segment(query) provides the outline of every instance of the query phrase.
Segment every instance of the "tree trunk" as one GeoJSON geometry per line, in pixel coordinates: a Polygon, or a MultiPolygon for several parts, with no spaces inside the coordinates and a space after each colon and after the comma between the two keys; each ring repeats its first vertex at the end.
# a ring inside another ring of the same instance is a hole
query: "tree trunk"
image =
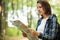
{"type": "Polygon", "coordinates": [[[7,14],[5,12],[4,6],[2,5],[5,5],[1,2],[4,0],[0,0],[0,40],[5,40],[5,32],[6,34],[5,30],[6,32],[7,22],[6,23],[7,14]],[[2,11],[3,9],[3,13],[2,11]],[[3,15],[2,16],[2,14],[3,14],[3,15]]]}
{"type": "Polygon", "coordinates": [[[2,29],[2,0],[0,0],[0,40],[3,40],[2,29]]]}

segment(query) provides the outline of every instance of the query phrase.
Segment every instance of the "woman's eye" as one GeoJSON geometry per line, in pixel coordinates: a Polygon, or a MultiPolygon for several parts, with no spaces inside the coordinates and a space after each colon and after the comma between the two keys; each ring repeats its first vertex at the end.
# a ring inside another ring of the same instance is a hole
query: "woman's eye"
{"type": "Polygon", "coordinates": [[[42,8],[40,5],[39,8],[42,8]]]}

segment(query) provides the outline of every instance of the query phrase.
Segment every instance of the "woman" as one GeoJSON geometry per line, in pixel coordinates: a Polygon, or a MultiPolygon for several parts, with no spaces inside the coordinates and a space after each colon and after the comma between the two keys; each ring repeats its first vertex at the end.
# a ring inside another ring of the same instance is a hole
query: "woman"
{"type": "Polygon", "coordinates": [[[57,24],[57,19],[55,15],[51,14],[51,8],[48,2],[44,1],[42,1],[38,0],[37,3],[37,7],[39,14],[40,16],[41,14],[41,16],[38,21],[37,24],[36,33],[33,29],[29,29],[29,31],[32,35],[37,36],[38,36],[39,39],[46,40],[55,40],[56,35],[57,31],[56,32],[57,24]],[[33,31],[33,32],[32,33],[32,31],[33,31]]]}

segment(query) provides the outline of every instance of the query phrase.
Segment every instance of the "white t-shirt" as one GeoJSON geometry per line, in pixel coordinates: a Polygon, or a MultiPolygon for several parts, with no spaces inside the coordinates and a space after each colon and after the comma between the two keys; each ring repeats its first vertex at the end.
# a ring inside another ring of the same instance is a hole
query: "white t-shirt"
{"type": "MultiPolygon", "coordinates": [[[[38,26],[37,31],[38,32],[43,33],[45,26],[46,22],[48,18],[44,19],[42,19],[41,24],[38,26]]],[[[39,40],[41,40],[40,38],[39,40]]]]}

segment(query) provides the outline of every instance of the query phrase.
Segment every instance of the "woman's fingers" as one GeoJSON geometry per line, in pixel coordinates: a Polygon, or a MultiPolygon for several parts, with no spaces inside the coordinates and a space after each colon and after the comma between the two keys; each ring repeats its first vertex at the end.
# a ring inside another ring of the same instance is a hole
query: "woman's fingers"
{"type": "Polygon", "coordinates": [[[39,36],[37,35],[41,34],[36,31],[30,28],[28,28],[28,32],[32,35],[35,36],[39,36]]]}
{"type": "Polygon", "coordinates": [[[34,30],[30,28],[29,28],[26,30],[30,33],[32,33],[34,30]]]}

